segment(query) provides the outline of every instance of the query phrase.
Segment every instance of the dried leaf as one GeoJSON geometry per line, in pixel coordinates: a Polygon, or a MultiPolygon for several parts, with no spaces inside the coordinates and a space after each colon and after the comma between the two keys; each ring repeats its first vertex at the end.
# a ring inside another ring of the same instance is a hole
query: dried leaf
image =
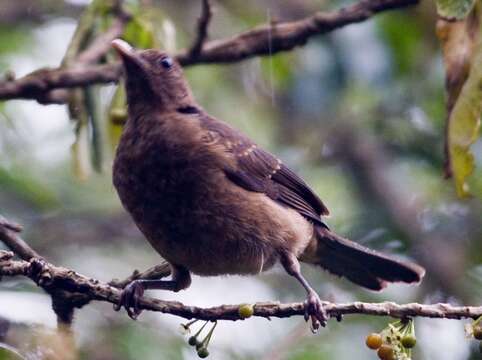
{"type": "Polygon", "coordinates": [[[75,89],[70,92],[68,104],[69,115],[72,121],[74,121],[76,125],[76,139],[72,147],[73,166],[74,174],[79,180],[84,181],[89,177],[92,171],[91,161],[89,133],[89,117],[88,112],[85,106],[85,95],[83,89],[75,89]]]}
{"type": "Polygon", "coordinates": [[[436,0],[437,11],[440,17],[448,19],[455,19],[460,20],[465,18],[469,13],[475,4],[476,0],[436,0]]]}
{"type": "Polygon", "coordinates": [[[169,19],[165,19],[162,23],[161,41],[165,50],[170,53],[174,53],[176,50],[176,29],[174,25],[169,19]]]}
{"type": "Polygon", "coordinates": [[[90,152],[90,144],[88,132],[88,124],[84,123],[81,123],[77,130],[75,143],[72,146],[73,164],[73,168],[74,174],[76,178],[82,181],[86,181],[89,177],[92,171],[91,159],[90,152]]]}
{"type": "Polygon", "coordinates": [[[97,90],[94,86],[90,86],[83,89],[85,102],[85,109],[87,112],[89,123],[90,142],[92,158],[92,165],[97,172],[102,172],[104,165],[104,148],[103,144],[104,142],[105,128],[99,113],[99,95],[97,90]]]}

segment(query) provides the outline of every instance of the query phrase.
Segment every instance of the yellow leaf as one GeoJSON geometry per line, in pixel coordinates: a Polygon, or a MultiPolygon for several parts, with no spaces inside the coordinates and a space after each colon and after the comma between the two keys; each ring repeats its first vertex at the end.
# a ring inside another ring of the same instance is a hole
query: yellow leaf
{"type": "Polygon", "coordinates": [[[467,179],[474,171],[474,157],[469,148],[476,140],[479,133],[482,108],[482,30],[480,26],[480,9],[474,8],[473,12],[465,21],[453,22],[443,22],[438,29],[438,34],[443,43],[444,57],[446,69],[447,108],[448,116],[447,120],[446,153],[447,157],[446,172],[447,176],[453,176],[458,197],[466,197],[470,195],[467,179]]]}
{"type": "Polygon", "coordinates": [[[108,108],[108,117],[109,121],[108,126],[108,131],[111,148],[114,151],[119,141],[122,131],[123,126],[127,120],[127,114],[126,95],[124,86],[123,82],[120,82],[114,94],[110,104],[108,108]]]}

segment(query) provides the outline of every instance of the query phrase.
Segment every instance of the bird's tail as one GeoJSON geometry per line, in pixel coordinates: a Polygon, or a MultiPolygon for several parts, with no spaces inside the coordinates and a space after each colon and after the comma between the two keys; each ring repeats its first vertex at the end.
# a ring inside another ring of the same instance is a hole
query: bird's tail
{"type": "Polygon", "coordinates": [[[341,237],[326,228],[316,227],[317,236],[310,255],[306,256],[306,259],[301,258],[302,260],[322,267],[332,273],[346,278],[359,285],[372,290],[380,290],[384,288],[388,282],[393,282],[416,283],[420,282],[426,272],[423,268],[413,263],[401,261],[362,246],[356,243],[341,237]]]}

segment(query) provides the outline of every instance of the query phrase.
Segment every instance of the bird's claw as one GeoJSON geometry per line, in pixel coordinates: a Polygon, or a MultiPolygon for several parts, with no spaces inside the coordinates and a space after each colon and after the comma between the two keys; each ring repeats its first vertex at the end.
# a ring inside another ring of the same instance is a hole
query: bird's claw
{"type": "Polygon", "coordinates": [[[117,304],[114,304],[114,310],[119,311],[123,307],[125,308],[129,316],[135,321],[142,311],[140,307],[139,301],[142,297],[144,293],[144,288],[141,282],[137,281],[133,281],[126,286],[122,291],[119,300],[117,304]]]}
{"type": "Polygon", "coordinates": [[[311,317],[311,329],[313,333],[316,333],[319,329],[320,326],[325,327],[327,323],[328,317],[326,312],[324,306],[319,297],[316,293],[310,293],[304,303],[304,318],[307,322],[311,317]]]}

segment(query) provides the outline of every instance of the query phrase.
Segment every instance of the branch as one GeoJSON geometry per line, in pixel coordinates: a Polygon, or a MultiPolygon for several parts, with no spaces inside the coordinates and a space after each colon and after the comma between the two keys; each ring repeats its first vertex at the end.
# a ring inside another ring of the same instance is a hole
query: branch
{"type": "Polygon", "coordinates": [[[317,12],[313,15],[297,21],[288,22],[272,23],[254,28],[229,39],[212,41],[208,42],[196,57],[189,56],[189,52],[182,52],[176,56],[181,64],[185,66],[203,63],[227,63],[240,61],[251,57],[263,55],[272,55],[279,52],[291,50],[296,47],[304,45],[311,37],[327,33],[347,25],[362,22],[380,12],[410,6],[418,3],[418,0],[362,0],[356,4],[330,12],[317,12]]]}
{"type": "MultiPolygon", "coordinates": [[[[26,261],[28,261],[34,258],[41,259],[43,258],[27,244],[18,234],[18,233],[22,231],[22,226],[7,219],[0,215],[0,240],[20,258],[26,261]]],[[[141,279],[143,280],[158,279],[169,276],[171,272],[170,265],[166,262],[154,266],[143,272],[136,270],[130,276],[123,280],[114,279],[108,283],[110,285],[117,288],[123,288],[128,284],[134,280],[141,279]]]]}
{"type": "MultiPolygon", "coordinates": [[[[71,289],[60,286],[42,286],[45,291],[51,295],[52,303],[52,307],[57,316],[58,326],[61,331],[66,331],[67,335],[71,333],[70,329],[74,314],[74,309],[83,307],[91,301],[92,297],[85,293],[81,292],[73,292],[71,289]]],[[[31,264],[30,268],[25,268],[25,273],[21,274],[33,276],[38,271],[44,277],[49,277],[48,273],[41,271],[37,264],[42,263],[43,259],[17,234],[22,230],[21,226],[6,219],[0,216],[0,241],[4,242],[16,255],[29,264],[31,264]]],[[[135,279],[158,279],[170,275],[170,267],[168,263],[163,263],[152,268],[142,273],[136,271],[126,279],[121,281],[117,280],[112,280],[110,285],[118,288],[122,288],[135,279]]],[[[0,251],[0,265],[5,260],[10,260],[13,255],[13,253],[0,251]]],[[[6,265],[6,272],[0,271],[0,280],[2,275],[10,275],[11,268],[15,268],[18,276],[20,268],[13,266],[13,267],[6,265]]]]}
{"type": "Polygon", "coordinates": [[[14,81],[0,82],[0,100],[6,100],[18,98],[29,99],[45,99],[45,94],[52,90],[59,88],[70,88],[89,85],[99,83],[110,83],[118,80],[121,73],[121,67],[119,63],[112,65],[78,66],[67,69],[41,69],[14,81]]]}
{"type": "MultiPolygon", "coordinates": [[[[154,267],[143,273],[135,272],[129,277],[122,281],[114,280],[107,284],[91,278],[81,275],[70,269],[56,266],[39,257],[16,233],[21,227],[0,216],[0,239],[16,253],[23,260],[13,260],[14,252],[6,251],[0,251],[0,276],[27,276],[52,296],[54,308],[58,316],[58,303],[68,309],[79,308],[94,300],[108,302],[115,304],[119,301],[121,288],[135,279],[154,279],[166,276],[170,273],[169,265],[165,263],[154,267]]],[[[446,304],[423,305],[415,303],[400,305],[391,302],[377,303],[367,303],[357,302],[345,304],[338,304],[326,302],[325,307],[328,315],[337,318],[347,314],[362,314],[403,318],[419,316],[424,317],[456,319],[469,318],[475,319],[482,315],[482,306],[453,306],[446,304]]],[[[145,297],[140,300],[141,309],[176,315],[188,319],[194,318],[205,320],[242,320],[238,313],[239,305],[225,305],[209,308],[202,308],[184,305],[178,302],[166,301],[145,297]]],[[[274,317],[281,318],[304,315],[304,303],[281,304],[277,302],[266,302],[254,304],[254,316],[267,318],[274,317]]],[[[73,315],[73,311],[67,314],[73,315]]]]}
{"type": "Polygon", "coordinates": [[[27,261],[33,258],[40,258],[40,255],[35,252],[18,234],[22,229],[21,225],[11,222],[0,215],[0,240],[19,256],[22,259],[27,261]]]}
{"type": "Polygon", "coordinates": [[[111,41],[121,36],[124,30],[125,25],[129,18],[127,17],[115,18],[115,20],[111,27],[104,33],[95,39],[89,48],[85,50],[79,54],[76,60],[79,63],[84,64],[93,63],[97,61],[101,58],[110,50],[111,46],[111,41]]]}
{"type": "MultiPolygon", "coordinates": [[[[50,294],[53,289],[82,294],[94,300],[117,304],[120,297],[120,290],[109,285],[79,274],[69,269],[55,266],[43,260],[34,258],[29,261],[19,260],[12,260],[14,253],[6,251],[0,251],[0,275],[7,276],[27,276],[50,294]]],[[[338,318],[343,315],[354,314],[360,314],[380,316],[390,316],[395,318],[420,317],[455,319],[471,318],[475,319],[482,315],[482,306],[454,306],[447,304],[424,305],[415,303],[400,305],[392,302],[374,303],[355,302],[344,304],[338,304],[328,302],[324,303],[327,314],[331,317],[338,318]]],[[[179,302],[158,300],[144,296],[140,301],[140,308],[147,310],[175,315],[188,319],[194,318],[204,320],[242,320],[238,313],[239,305],[225,305],[208,308],[203,308],[184,305],[179,302]]],[[[277,302],[254,303],[254,316],[268,318],[272,317],[283,318],[294,316],[304,316],[304,304],[300,302],[296,303],[281,304],[277,302]]]]}
{"type": "Polygon", "coordinates": [[[197,35],[195,40],[191,48],[188,53],[190,58],[195,58],[199,55],[208,36],[208,28],[210,21],[212,17],[212,12],[211,5],[209,0],[202,0],[202,8],[200,17],[198,20],[197,31],[197,35]]]}
{"type": "MultiPolygon", "coordinates": [[[[297,21],[263,25],[228,39],[216,40],[204,43],[202,31],[198,31],[198,38],[202,40],[198,54],[193,53],[192,49],[182,51],[176,55],[177,60],[184,66],[206,63],[229,63],[239,61],[256,56],[270,55],[283,51],[288,51],[298,46],[304,45],[312,37],[326,33],[348,25],[364,21],[378,13],[417,4],[419,0],[363,0],[358,3],[335,11],[327,12],[318,12],[313,15],[297,21]]],[[[71,69],[54,69],[35,72],[17,80],[0,82],[0,100],[7,100],[17,98],[47,101],[46,92],[58,88],[80,87],[97,83],[108,83],[117,81],[121,74],[119,63],[109,65],[98,65],[75,67],[71,69]]],[[[199,29],[207,29],[208,21],[206,16],[206,24],[199,23],[199,29]]]]}

